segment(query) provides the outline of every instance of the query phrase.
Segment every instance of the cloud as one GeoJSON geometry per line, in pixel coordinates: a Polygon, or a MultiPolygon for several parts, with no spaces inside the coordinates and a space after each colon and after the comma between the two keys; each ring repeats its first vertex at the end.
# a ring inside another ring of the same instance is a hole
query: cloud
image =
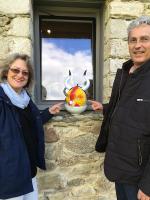
{"type": "Polygon", "coordinates": [[[87,70],[87,76],[89,79],[93,79],[92,64],[92,58],[90,53],[89,50],[77,51],[74,53],[69,53],[67,50],[61,49],[53,43],[47,42],[47,40],[43,38],[42,43],[42,85],[46,88],[47,92],[47,99],[50,100],[55,100],[53,99],[61,100],[65,98],[64,93],[63,95],[64,84],[65,80],[69,73],[69,70],[71,70],[73,76],[75,81],[75,84],[80,82],[81,85],[82,81],[83,81],[82,77],[85,70],[87,70]]]}

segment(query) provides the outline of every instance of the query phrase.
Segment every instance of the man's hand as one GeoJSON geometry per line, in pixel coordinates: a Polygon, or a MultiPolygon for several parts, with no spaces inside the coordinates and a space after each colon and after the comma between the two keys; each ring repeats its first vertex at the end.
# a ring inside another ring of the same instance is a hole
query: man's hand
{"type": "Polygon", "coordinates": [[[89,103],[90,101],[92,109],[95,110],[103,110],[103,106],[100,102],[92,100],[88,100],[89,103]]]}
{"type": "Polygon", "coordinates": [[[54,105],[51,107],[49,107],[49,111],[51,114],[55,114],[59,113],[62,107],[63,102],[59,103],[58,103],[54,105]]]}
{"type": "Polygon", "coordinates": [[[138,194],[137,196],[138,200],[150,200],[150,196],[148,196],[145,194],[139,189],[138,194]]]}

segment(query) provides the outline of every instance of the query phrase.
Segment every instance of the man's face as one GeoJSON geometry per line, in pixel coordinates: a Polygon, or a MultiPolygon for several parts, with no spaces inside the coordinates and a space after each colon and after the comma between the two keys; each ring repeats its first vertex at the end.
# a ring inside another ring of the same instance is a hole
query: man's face
{"type": "Polygon", "coordinates": [[[138,67],[145,63],[146,61],[150,59],[150,25],[144,24],[141,25],[131,30],[131,33],[130,31],[128,41],[129,51],[130,55],[133,62],[136,67],[138,67]]]}

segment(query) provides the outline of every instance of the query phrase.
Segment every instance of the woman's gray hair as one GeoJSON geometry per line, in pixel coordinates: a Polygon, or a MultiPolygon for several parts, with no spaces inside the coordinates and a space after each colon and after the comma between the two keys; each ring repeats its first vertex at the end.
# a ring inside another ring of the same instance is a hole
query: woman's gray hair
{"type": "Polygon", "coordinates": [[[142,24],[146,24],[150,25],[150,16],[142,16],[132,21],[128,26],[127,30],[128,36],[131,31],[133,29],[137,27],[142,24]]]}
{"type": "Polygon", "coordinates": [[[28,82],[27,83],[24,87],[25,88],[30,89],[33,83],[34,76],[33,73],[33,69],[30,58],[27,54],[23,54],[15,53],[10,55],[1,63],[0,70],[0,82],[3,82],[7,80],[7,75],[11,64],[17,60],[18,59],[19,59],[23,60],[26,64],[27,68],[29,72],[28,82]]]}

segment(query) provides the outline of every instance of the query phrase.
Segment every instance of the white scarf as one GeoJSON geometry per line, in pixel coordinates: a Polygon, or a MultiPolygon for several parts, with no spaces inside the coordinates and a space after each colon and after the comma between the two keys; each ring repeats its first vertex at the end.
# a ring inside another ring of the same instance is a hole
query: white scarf
{"type": "Polygon", "coordinates": [[[27,93],[25,89],[21,89],[23,90],[19,93],[15,92],[15,90],[10,86],[8,82],[5,82],[0,84],[3,89],[5,93],[9,98],[12,103],[13,104],[18,107],[23,109],[28,106],[30,99],[30,98],[27,93]]]}

